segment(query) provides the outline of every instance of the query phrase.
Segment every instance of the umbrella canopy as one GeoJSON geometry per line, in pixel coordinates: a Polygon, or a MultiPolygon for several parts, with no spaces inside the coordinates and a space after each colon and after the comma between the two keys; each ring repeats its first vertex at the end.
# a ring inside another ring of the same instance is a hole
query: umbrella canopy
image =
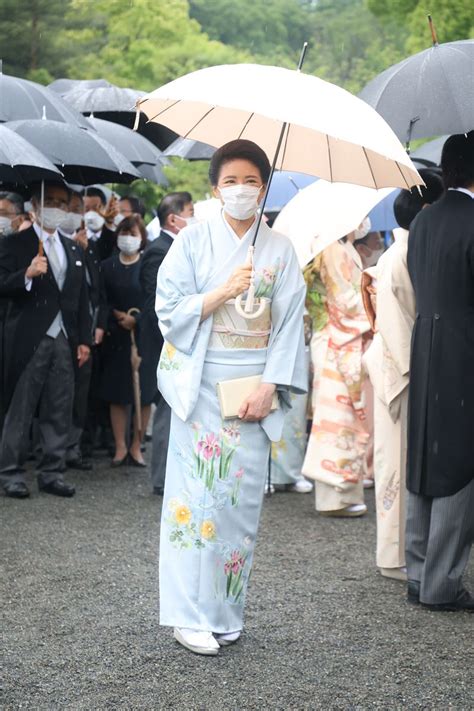
{"type": "Polygon", "coordinates": [[[110,83],[104,79],[90,80],[78,80],[66,78],[61,78],[55,80],[48,85],[48,88],[63,96],[74,89],[81,87],[89,89],[90,88],[103,87],[110,86],[110,83]]]}
{"type": "Polygon", "coordinates": [[[445,134],[466,133],[474,128],[474,39],[437,45],[418,53],[387,69],[368,83],[359,96],[377,111],[390,125],[400,140],[407,141],[445,134]]]}
{"type": "Polygon", "coordinates": [[[188,74],[165,85],[140,99],[136,107],[152,121],[167,126],[183,136],[218,146],[238,137],[255,141],[273,158],[283,124],[287,124],[277,168],[319,176],[331,181],[351,182],[370,187],[409,187],[422,181],[402,146],[386,122],[367,104],[343,89],[313,76],[279,67],[241,64],[210,67],[188,74]]]}
{"type": "Polygon", "coordinates": [[[46,87],[36,83],[16,77],[0,74],[0,122],[28,119],[40,119],[45,116],[49,119],[56,121],[87,128],[87,120],[79,113],[62,100],[60,96],[46,87]]]}
{"type": "Polygon", "coordinates": [[[133,165],[137,167],[140,174],[145,178],[159,184],[167,184],[167,180],[161,168],[169,162],[158,148],[143,136],[123,126],[91,116],[88,120],[96,131],[97,135],[109,142],[127,158],[133,165]]]}
{"type": "Polygon", "coordinates": [[[41,120],[12,121],[7,126],[27,140],[44,153],[55,165],[59,167],[68,182],[86,185],[96,182],[128,182],[141,177],[136,168],[118,151],[114,147],[99,136],[92,129],[87,131],[75,126],[55,121],[41,120]]]}
{"type": "Polygon", "coordinates": [[[427,142],[415,151],[412,155],[413,160],[420,161],[434,165],[440,165],[442,150],[445,142],[449,136],[445,135],[427,142]]]}
{"type": "Polygon", "coordinates": [[[265,208],[265,212],[278,212],[301,190],[315,181],[315,177],[298,173],[290,173],[287,171],[274,172],[268,195],[265,208]]]}
{"type": "Polygon", "coordinates": [[[356,229],[363,220],[378,203],[395,190],[388,188],[378,190],[344,183],[329,183],[323,180],[319,180],[298,193],[286,206],[277,218],[273,226],[276,231],[287,235],[293,243],[301,267],[305,266],[310,260],[331,244],[356,229]]]}
{"type": "Polygon", "coordinates": [[[178,138],[164,151],[164,155],[172,157],[179,157],[190,161],[199,160],[210,160],[216,148],[206,143],[185,138],[178,138]]]}
{"type": "Polygon", "coordinates": [[[33,145],[16,133],[4,125],[0,125],[0,182],[11,184],[24,184],[44,180],[62,180],[62,173],[38,150],[33,145]]]}
{"type": "Polygon", "coordinates": [[[90,86],[86,86],[82,83],[73,87],[62,95],[64,99],[79,112],[84,113],[119,112],[132,112],[136,102],[145,92],[129,88],[119,87],[99,79],[100,85],[90,86]]]}

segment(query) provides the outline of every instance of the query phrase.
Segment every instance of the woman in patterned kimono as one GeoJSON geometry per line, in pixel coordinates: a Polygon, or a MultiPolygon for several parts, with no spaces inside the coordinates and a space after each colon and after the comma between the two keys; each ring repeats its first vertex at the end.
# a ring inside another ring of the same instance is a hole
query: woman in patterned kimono
{"type": "Polygon", "coordinates": [[[362,262],[352,243],[366,234],[361,226],[344,240],[334,243],[316,258],[317,269],[307,269],[305,273],[309,288],[308,303],[316,321],[316,327],[312,345],[312,352],[315,359],[315,380],[313,384],[313,423],[302,473],[316,481],[316,509],[325,516],[362,516],[367,510],[364,502],[363,481],[366,470],[366,457],[369,434],[362,362],[365,335],[371,332],[361,298],[361,282],[362,262]]]}
{"type": "Polygon", "coordinates": [[[158,275],[156,309],[165,342],[158,369],[159,388],[172,409],[172,416],[160,540],[160,624],[174,627],[175,639],[193,652],[210,655],[238,639],[242,631],[244,605],[268,468],[271,441],[280,441],[285,413],[291,406],[291,394],[306,391],[303,327],[305,288],[292,245],[287,239],[261,224],[256,244],[254,262],[257,304],[264,310],[257,318],[244,317],[236,308],[236,298],[250,286],[251,272],[247,257],[255,232],[257,207],[263,196],[271,168],[264,152],[252,142],[237,139],[215,152],[209,169],[214,195],[222,201],[223,211],[209,222],[189,226],[180,232],[163,263],[158,275]],[[221,414],[216,388],[220,382],[261,374],[261,385],[241,403],[238,418],[225,421],[221,414]],[[276,390],[280,408],[272,411],[272,401],[276,390]]]}

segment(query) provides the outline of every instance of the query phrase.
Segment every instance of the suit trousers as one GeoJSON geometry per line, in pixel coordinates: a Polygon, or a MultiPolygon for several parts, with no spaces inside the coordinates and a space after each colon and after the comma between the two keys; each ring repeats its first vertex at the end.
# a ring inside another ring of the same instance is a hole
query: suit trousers
{"type": "Polygon", "coordinates": [[[462,577],[468,561],[474,537],[474,479],[469,484],[452,496],[433,498],[408,492],[406,534],[406,559],[408,579],[420,582],[420,601],[429,604],[441,604],[455,601],[462,590],[462,577]]]}
{"type": "Polygon", "coordinates": [[[73,460],[82,457],[81,442],[83,431],[85,426],[88,413],[89,394],[93,365],[93,350],[92,348],[90,358],[82,367],[77,369],[75,376],[74,399],[71,426],[68,439],[67,456],[67,461],[73,460]]]}
{"type": "Polygon", "coordinates": [[[37,475],[40,483],[45,484],[61,478],[61,474],[64,469],[67,444],[71,421],[74,392],[74,367],[70,348],[66,338],[62,332],[54,339],[48,336],[44,336],[18,381],[5,418],[0,449],[0,481],[4,483],[16,481],[24,482],[26,461],[32,421],[37,411],[39,415],[38,420],[39,442],[41,453],[37,466],[37,475]]]}
{"type": "Polygon", "coordinates": [[[151,467],[151,475],[153,488],[164,489],[170,431],[171,417],[171,409],[163,397],[160,395],[156,407],[153,420],[151,467]]]}

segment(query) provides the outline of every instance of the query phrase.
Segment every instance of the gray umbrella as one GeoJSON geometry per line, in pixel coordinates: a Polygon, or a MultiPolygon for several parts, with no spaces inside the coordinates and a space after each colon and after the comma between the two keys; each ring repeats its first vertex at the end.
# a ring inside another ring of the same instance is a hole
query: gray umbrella
{"type": "Polygon", "coordinates": [[[445,142],[449,136],[445,135],[428,142],[423,145],[411,154],[412,161],[424,161],[434,165],[439,165],[441,161],[441,154],[445,142]]]}
{"type": "Polygon", "coordinates": [[[190,139],[179,137],[164,151],[164,156],[180,157],[191,161],[198,160],[210,160],[216,148],[205,143],[190,139]]]}
{"type": "Polygon", "coordinates": [[[400,140],[408,142],[414,139],[457,133],[467,133],[474,128],[474,40],[463,40],[434,46],[408,58],[386,70],[366,85],[359,96],[378,111],[389,124],[400,140]]]}
{"type": "Polygon", "coordinates": [[[61,78],[55,80],[48,85],[49,89],[54,91],[62,96],[74,89],[80,88],[90,88],[110,86],[110,83],[103,79],[91,80],[80,80],[65,78],[61,78]]]}
{"type": "Polygon", "coordinates": [[[63,95],[64,100],[66,101],[78,111],[82,113],[92,113],[126,111],[124,112],[134,111],[134,109],[137,99],[143,96],[145,92],[140,91],[129,88],[118,87],[112,84],[89,87],[82,84],[74,87],[63,95]]]}
{"type": "Polygon", "coordinates": [[[62,173],[38,150],[33,145],[16,133],[4,125],[0,125],[0,182],[11,184],[23,184],[44,180],[62,180],[62,173]]]}
{"type": "Polygon", "coordinates": [[[113,146],[96,134],[92,128],[87,131],[72,125],[48,120],[11,121],[8,126],[13,130],[39,149],[59,168],[68,182],[86,185],[96,182],[119,182],[126,183],[141,177],[136,168],[113,146]]]}
{"type": "Polygon", "coordinates": [[[168,184],[162,169],[163,165],[170,163],[160,150],[143,136],[122,125],[96,118],[92,116],[88,119],[98,135],[116,147],[135,166],[145,179],[150,180],[158,184],[168,184]]]}
{"type": "Polygon", "coordinates": [[[49,119],[87,128],[88,123],[85,118],[70,106],[55,92],[40,84],[16,77],[0,74],[0,122],[28,119],[40,119],[44,116],[49,119]]]}

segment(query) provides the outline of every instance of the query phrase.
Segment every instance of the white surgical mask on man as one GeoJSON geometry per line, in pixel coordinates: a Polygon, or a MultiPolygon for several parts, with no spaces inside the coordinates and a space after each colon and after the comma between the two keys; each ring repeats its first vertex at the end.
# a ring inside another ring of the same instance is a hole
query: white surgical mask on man
{"type": "Polygon", "coordinates": [[[56,230],[60,225],[69,213],[59,208],[45,207],[41,210],[39,207],[36,212],[37,218],[37,223],[47,230],[56,230]]]}
{"type": "Polygon", "coordinates": [[[128,234],[120,234],[117,239],[117,243],[118,249],[122,252],[127,255],[131,255],[139,251],[141,246],[142,238],[134,235],[128,234]]]}
{"type": "Polygon", "coordinates": [[[72,236],[76,231],[80,229],[82,223],[83,217],[80,213],[68,212],[59,227],[65,233],[72,236]]]}
{"type": "Polygon", "coordinates": [[[185,221],[187,227],[188,226],[194,224],[196,224],[198,221],[196,217],[194,216],[187,217],[179,216],[180,218],[181,219],[185,221]]]}
{"type": "Polygon", "coordinates": [[[0,235],[5,236],[10,234],[14,231],[12,228],[12,220],[9,218],[4,216],[0,216],[0,235]]]}
{"type": "Polygon", "coordinates": [[[224,209],[227,214],[237,220],[247,220],[256,214],[258,207],[258,198],[260,193],[261,187],[249,185],[242,185],[238,184],[219,188],[220,194],[224,204],[224,209]]]}
{"type": "Polygon", "coordinates": [[[376,265],[380,257],[384,254],[385,251],[384,246],[376,250],[370,250],[370,256],[364,259],[364,264],[365,268],[371,267],[376,265]]]}
{"type": "Polygon", "coordinates": [[[91,210],[85,213],[84,218],[86,228],[94,232],[101,230],[105,223],[105,218],[96,212],[91,210]]]}

